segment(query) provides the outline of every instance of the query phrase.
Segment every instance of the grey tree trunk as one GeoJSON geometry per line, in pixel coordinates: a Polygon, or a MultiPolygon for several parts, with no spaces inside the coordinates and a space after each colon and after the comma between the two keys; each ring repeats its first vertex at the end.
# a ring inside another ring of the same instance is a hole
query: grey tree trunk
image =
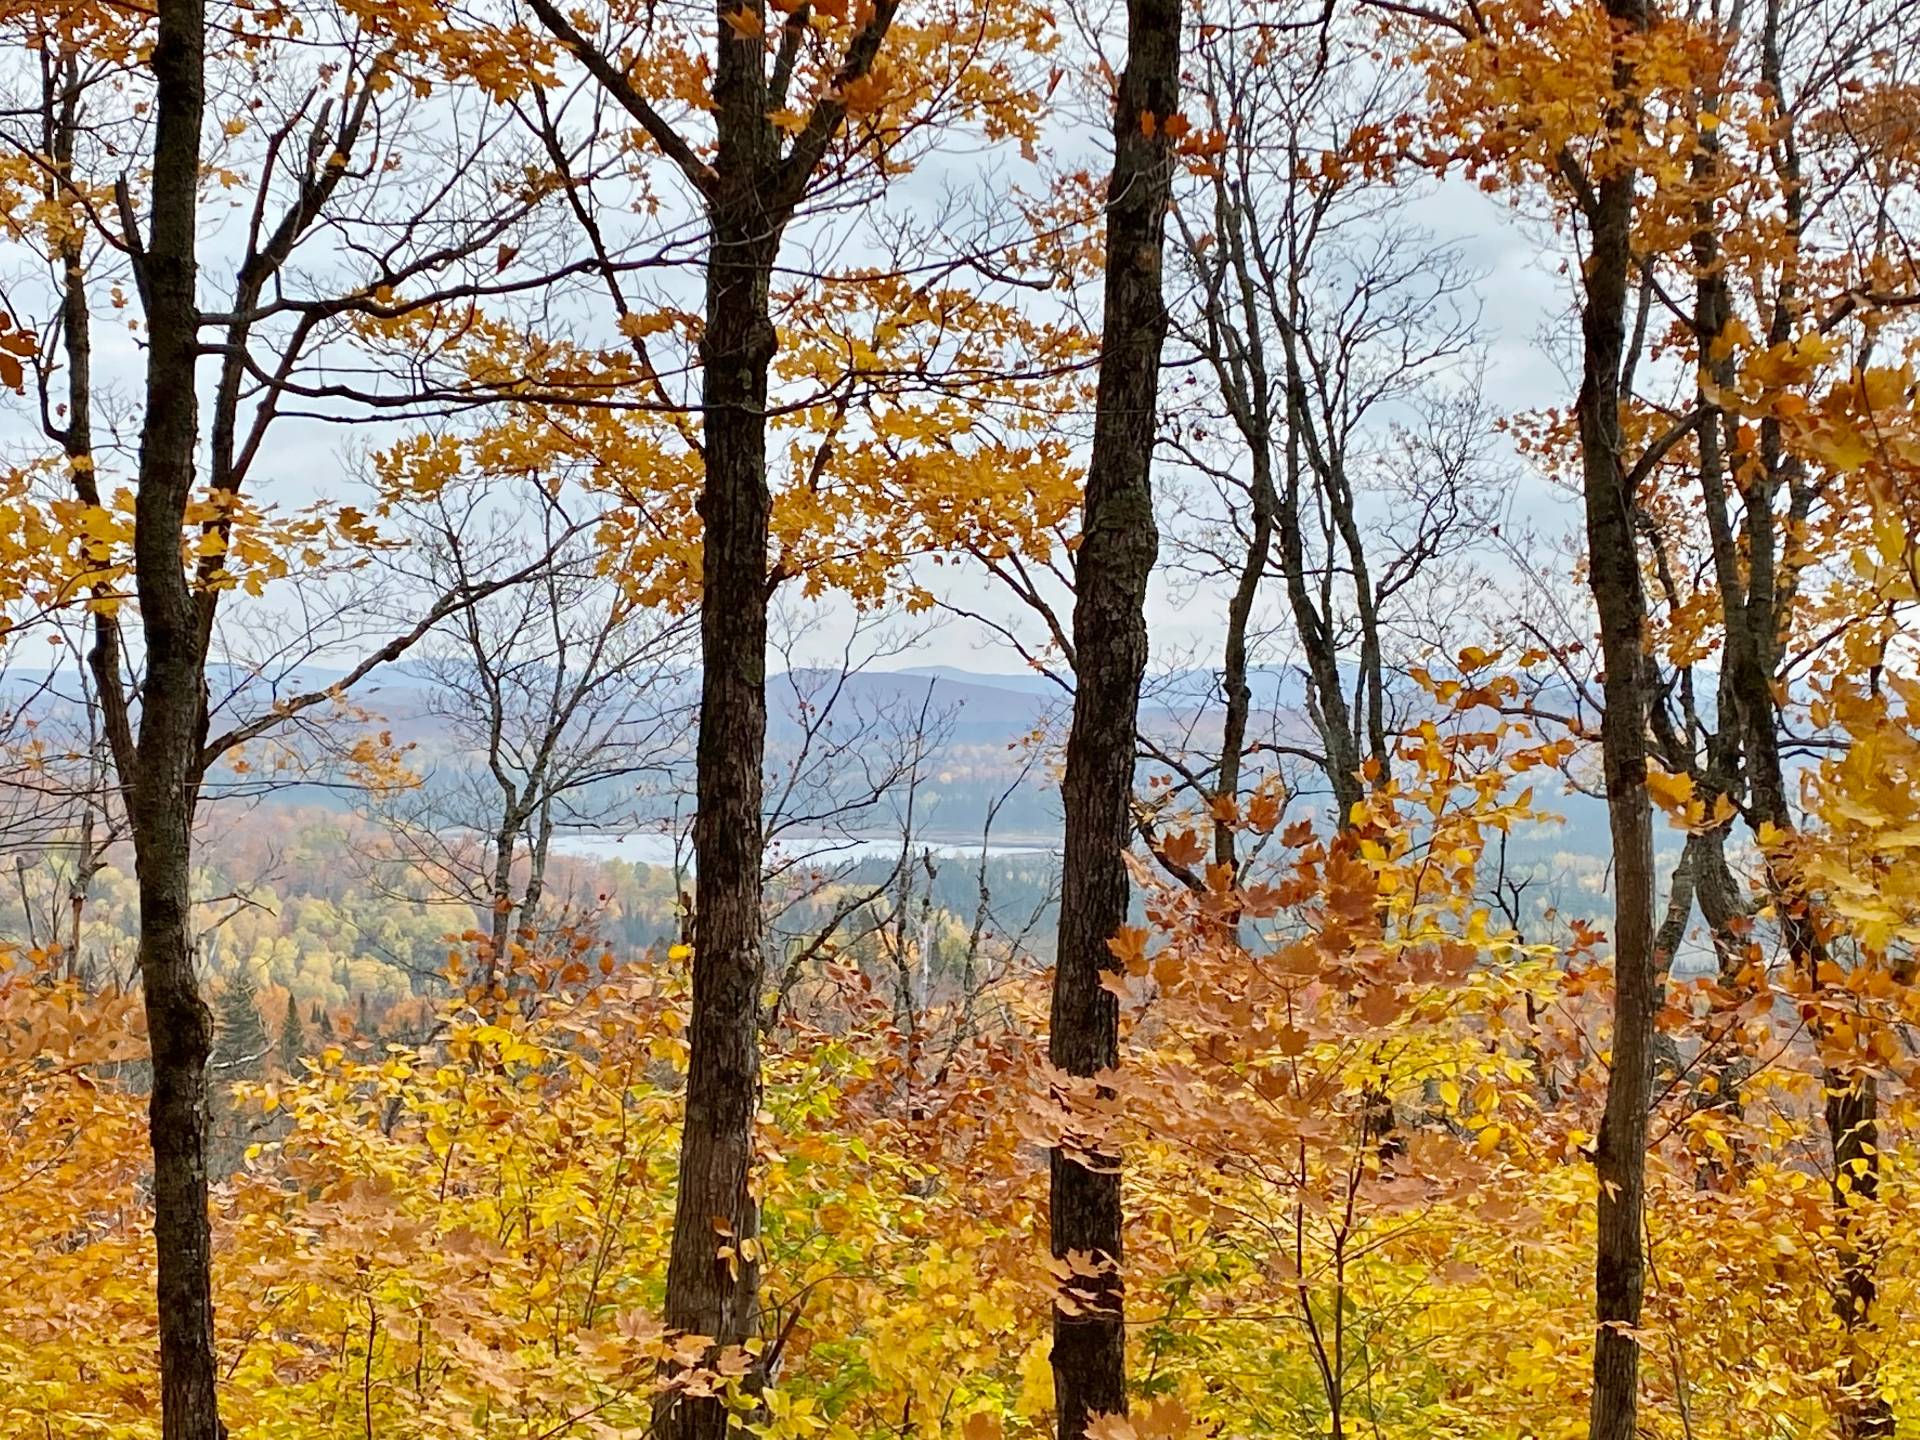
{"type": "Polygon", "coordinates": [[[491,907],[488,952],[482,978],[489,1006],[495,985],[504,981],[510,986],[512,975],[510,962],[514,908],[511,891],[513,858],[520,824],[515,805],[510,801],[494,836],[495,852],[493,871],[488,891],[491,907]]]}

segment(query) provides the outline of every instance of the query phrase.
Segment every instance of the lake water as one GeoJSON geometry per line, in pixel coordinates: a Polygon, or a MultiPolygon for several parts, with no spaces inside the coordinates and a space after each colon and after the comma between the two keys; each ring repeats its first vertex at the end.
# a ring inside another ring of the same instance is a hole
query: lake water
{"type": "MultiPolygon", "coordinates": [[[[654,867],[671,867],[675,861],[675,837],[655,831],[624,834],[555,834],[550,847],[556,853],[592,859],[613,859],[654,867]]],[[[771,849],[780,860],[838,863],[870,858],[895,858],[900,852],[900,836],[849,837],[844,835],[800,835],[789,832],[780,836],[771,849]]],[[[930,837],[914,842],[914,854],[928,849],[940,857],[979,857],[980,842],[930,837]]],[[[1058,844],[988,844],[986,853],[992,858],[1058,854],[1058,844]]],[[[691,845],[681,840],[681,859],[691,866],[691,845]]]]}

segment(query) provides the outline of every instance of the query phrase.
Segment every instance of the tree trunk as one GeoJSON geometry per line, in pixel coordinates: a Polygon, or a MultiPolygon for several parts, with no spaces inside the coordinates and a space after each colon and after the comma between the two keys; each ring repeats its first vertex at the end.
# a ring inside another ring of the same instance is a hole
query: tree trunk
{"type": "MultiPolygon", "coordinates": [[[[1245,559],[1228,607],[1221,685],[1225,703],[1215,794],[1226,806],[1237,805],[1252,699],[1249,672],[1248,632],[1273,539],[1275,501],[1268,457],[1264,450],[1254,453],[1249,540],[1245,559]]],[[[1236,825],[1216,815],[1214,830],[1215,863],[1237,872],[1236,825]]]]}
{"type": "Polygon", "coordinates": [[[180,549],[185,510],[194,483],[198,420],[195,386],[197,335],[195,232],[203,102],[203,0],[161,0],[152,64],[157,86],[151,232],[138,266],[145,300],[148,354],[135,521],[136,584],[146,649],[139,732],[131,777],[124,775],[134,844],[140,909],[139,959],[152,1056],[151,1130],[164,1440],[218,1440],[206,1165],[206,1073],[212,1018],[197,989],[191,942],[191,837],[204,725],[204,656],[180,549]]]}
{"type": "MultiPolygon", "coordinates": [[[[1658,1002],[1651,809],[1647,786],[1645,610],[1620,416],[1636,173],[1615,157],[1615,168],[1600,175],[1588,213],[1592,234],[1584,284],[1582,385],[1577,403],[1590,584],[1598,614],[1604,675],[1603,759],[1614,867],[1614,1016],[1608,1093],[1594,1158],[1599,1184],[1595,1273],[1596,1330],[1590,1440],[1631,1440],[1636,1431],[1639,1347],[1632,1332],[1640,1320],[1644,1287],[1643,1221],[1648,1114],[1652,1092],[1653,1022],[1658,1002]]],[[[1637,123],[1631,65],[1617,58],[1609,128],[1617,133],[1637,123]]],[[[1643,29],[1648,21],[1644,0],[1608,0],[1609,13],[1620,28],[1643,29]]]]}
{"type": "Polygon", "coordinates": [[[553,796],[549,793],[541,800],[536,825],[529,852],[527,881],[521,896],[519,931],[530,936],[537,932],[540,909],[544,898],[545,878],[555,826],[552,812],[553,796]]]}
{"type": "MultiPolygon", "coordinates": [[[[1107,943],[1126,921],[1130,893],[1127,870],[1139,686],[1147,658],[1146,591],[1157,548],[1150,478],[1161,351],[1166,327],[1161,268],[1173,159],[1164,121],[1178,110],[1180,0],[1128,0],[1128,61],[1117,91],[1114,159],[1107,200],[1106,280],[1095,430],[1075,576],[1075,697],[1063,788],[1065,830],[1058,955],[1050,1018],[1050,1061],[1061,1071],[1087,1078],[1117,1063],[1117,999],[1101,985],[1111,959],[1107,943]]],[[[1126,1411],[1120,1178],[1116,1158],[1103,1156],[1090,1166],[1062,1147],[1050,1154],[1051,1253],[1098,1267],[1099,1278],[1075,1280],[1076,1296],[1054,1307],[1053,1355],[1059,1440],[1082,1440],[1091,1416],[1126,1411]]]]}
{"type": "MultiPolygon", "coordinates": [[[[768,76],[764,0],[721,5],[716,12],[711,107],[716,143],[710,162],[699,157],[631,84],[622,66],[594,47],[549,0],[528,0],[539,21],[581,59],[597,82],[677,164],[704,201],[709,228],[702,363],[702,688],[696,757],[695,890],[689,935],[694,952],[685,1115],[665,1308],[668,1325],[723,1347],[740,1345],[756,1328],[758,1207],[750,1186],[754,1120],[759,1098],[758,1020],[763,957],[760,902],[770,495],[766,471],[768,371],[778,343],[768,308],[771,277],[783,230],[819,171],[846,118],[846,94],[871,74],[899,0],[877,0],[786,154],[771,114],[786,103],[792,60],[806,31],[805,7],[788,17],[775,82],[768,76]]],[[[730,1419],[722,1398],[669,1395],[659,1417],[661,1432],[678,1440],[722,1440],[730,1419]]]]}
{"type": "MultiPolygon", "coordinates": [[[[696,764],[695,925],[689,1071],[666,1305],[667,1324],[725,1347],[742,1343],[755,1328],[759,1268],[747,1242],[757,1241],[760,1216],[749,1184],[760,1080],[757,1024],[762,966],[760,890],[761,877],[769,492],[766,475],[765,410],[775,335],[768,314],[768,287],[779,231],[764,218],[753,190],[743,185],[713,201],[713,249],[708,270],[706,331],[702,340],[705,484],[699,508],[704,524],[701,627],[702,685],[696,764]]],[[[716,1399],[688,1398],[670,1408],[670,1433],[680,1440],[719,1440],[727,1432],[727,1409],[716,1399]]],[[[728,165],[727,130],[723,128],[721,167],[728,165]]]]}
{"type": "Polygon", "coordinates": [[[1835,1309],[1847,1332],[1849,1353],[1842,1369],[1848,1388],[1841,1401],[1840,1430],[1845,1440],[1890,1440],[1896,1432],[1894,1411],[1879,1391],[1875,1367],[1855,1335],[1870,1326],[1878,1296],[1877,1269],[1871,1249],[1858,1238],[1856,1210],[1873,1205],[1879,1190],[1877,1085],[1872,1075],[1826,1072],[1823,1077],[1828,1092],[1823,1112],[1832,1152],[1833,1180],[1830,1187],[1839,1231],[1841,1272],[1834,1294],[1835,1309]]]}
{"type": "MultiPolygon", "coordinates": [[[[1275,544],[1291,613],[1303,651],[1309,686],[1306,704],[1325,748],[1321,764],[1331,787],[1337,824],[1346,829],[1361,795],[1359,731],[1345,697],[1331,604],[1312,595],[1303,521],[1302,470],[1319,480],[1329,503],[1352,505],[1337,461],[1315,429],[1297,316],[1272,292],[1264,306],[1279,323],[1285,418],[1284,493],[1276,487],[1274,431],[1260,287],[1274,288],[1274,279],[1254,258],[1261,248],[1254,211],[1222,175],[1213,183],[1222,286],[1209,296],[1207,350],[1231,416],[1250,450],[1248,554],[1229,604],[1221,681],[1226,705],[1217,795],[1231,799],[1237,792],[1250,706],[1246,637],[1253,607],[1275,544]],[[1236,304],[1244,330],[1234,334],[1231,309],[1236,304]],[[1230,283],[1233,299],[1225,301],[1221,292],[1230,283]]],[[[1372,751],[1385,771],[1384,705],[1375,609],[1356,527],[1350,523],[1341,531],[1353,558],[1357,603],[1369,641],[1362,649],[1363,701],[1370,701],[1372,751]]],[[[1215,822],[1215,863],[1235,864],[1233,827],[1215,822]]]]}
{"type": "Polygon", "coordinates": [[[494,836],[495,853],[489,892],[489,949],[482,977],[482,987],[490,1010],[495,984],[511,986],[512,976],[510,961],[514,908],[511,891],[512,867],[521,820],[516,803],[510,800],[494,836]]]}

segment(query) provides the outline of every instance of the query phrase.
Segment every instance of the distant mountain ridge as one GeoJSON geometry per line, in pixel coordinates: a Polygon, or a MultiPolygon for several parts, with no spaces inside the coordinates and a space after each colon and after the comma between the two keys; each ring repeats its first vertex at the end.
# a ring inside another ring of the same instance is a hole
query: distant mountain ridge
{"type": "MultiPolygon", "coordinates": [[[[775,673],[768,678],[769,760],[776,767],[805,744],[831,701],[827,724],[844,737],[868,729],[879,743],[907,732],[925,716],[932,733],[916,808],[917,828],[950,836],[979,835],[989,807],[1007,793],[996,820],[996,836],[1033,840],[1058,833],[1059,813],[1056,779],[1042,763],[1024,769],[1035,732],[1065,725],[1071,697],[1055,678],[1035,672],[978,671],[949,663],[844,672],[817,667],[775,673]]],[[[348,702],[413,751],[411,761],[424,775],[450,777],[471,770],[473,760],[452,747],[433,711],[432,679],[420,664],[401,661],[385,667],[351,691],[348,702]]],[[[1217,735],[1220,696],[1217,672],[1188,668],[1148,675],[1142,698],[1142,728],[1172,743],[1205,748],[1217,735]]],[[[303,665],[266,680],[217,661],[208,671],[213,701],[232,719],[260,713],[287,695],[328,689],[346,678],[345,669],[303,665]]],[[[1312,747],[1316,738],[1305,708],[1305,680],[1291,667],[1260,667],[1251,672],[1255,735],[1312,747]]],[[[1567,791],[1542,801],[1568,818],[1564,830],[1543,832],[1529,848],[1561,849],[1584,856],[1605,853],[1605,832],[1598,801],[1567,791]]],[[[0,706],[20,703],[41,714],[77,703],[70,682],[47,689],[48,671],[15,668],[0,674],[0,706]]],[[[635,802],[630,811],[637,825],[652,826],[689,811],[690,773],[667,787],[675,796],[635,802]]],[[[288,792],[295,803],[344,803],[304,784],[288,792]]],[[[689,671],[673,679],[691,705],[698,672],[689,671]]]]}

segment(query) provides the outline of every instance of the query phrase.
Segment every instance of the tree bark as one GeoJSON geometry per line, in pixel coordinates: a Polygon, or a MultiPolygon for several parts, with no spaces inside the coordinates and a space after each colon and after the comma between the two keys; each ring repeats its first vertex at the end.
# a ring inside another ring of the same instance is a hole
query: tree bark
{"type": "MultiPolygon", "coordinates": [[[[899,1],[877,0],[786,151],[771,114],[782,107],[806,24],[805,6],[787,18],[773,79],[768,75],[764,0],[721,0],[714,11],[715,60],[710,94],[716,144],[711,163],[701,159],[633,86],[623,67],[594,46],[550,0],[528,0],[529,8],[682,172],[702,198],[709,227],[702,362],[702,689],[696,758],[695,889],[690,938],[694,950],[685,1115],[665,1308],[668,1325],[726,1348],[744,1342],[757,1324],[759,1213],[750,1182],[754,1119],[759,1099],[759,995],[763,970],[761,894],[769,521],[766,439],[769,369],[778,344],[770,313],[771,276],[785,226],[812,185],[845,121],[847,92],[871,74],[899,1]]],[[[720,1397],[669,1395],[659,1418],[661,1431],[675,1440],[723,1440],[730,1416],[720,1397]]]]}
{"type": "MultiPolygon", "coordinates": [[[[707,291],[707,328],[702,341],[705,471],[701,632],[702,688],[696,761],[695,924],[689,1072],[666,1306],[667,1324],[725,1346],[741,1344],[756,1321],[758,1265],[741,1245],[757,1240],[760,1216],[750,1185],[754,1117],[759,1099],[758,1011],[762,961],[760,912],[769,490],[765,470],[765,408],[775,339],[768,313],[768,284],[777,238],[746,189],[717,203],[707,291]]],[[[688,1399],[673,1406],[671,1433],[683,1440],[718,1440],[726,1434],[727,1410],[715,1400],[688,1399]]]]}
{"type": "MultiPolygon", "coordinates": [[[[785,217],[770,214],[764,192],[779,146],[767,113],[767,83],[760,40],[735,33],[723,15],[716,26],[717,59],[713,89],[718,145],[708,203],[711,232],[701,350],[704,461],[701,637],[702,685],[696,757],[695,932],[689,1037],[690,1059],[665,1312],[670,1328],[711,1338],[716,1347],[740,1345],[757,1322],[759,1210],[751,1184],[754,1119],[760,1098],[759,997],[762,973],[761,890],[769,489],[766,474],[766,403],[776,340],[769,313],[770,277],[785,217]]],[[[718,1399],[688,1397],[669,1408],[667,1432],[678,1440],[724,1440],[728,1411],[718,1399]]]]}
{"type": "MultiPolygon", "coordinates": [[[[1103,337],[1094,436],[1075,574],[1075,697],[1063,788],[1065,830],[1058,956],[1051,1008],[1049,1056],[1054,1067],[1078,1077],[1091,1077],[1117,1063],[1118,1007],[1101,978],[1112,962],[1107,943],[1126,921],[1130,894],[1127,870],[1139,688],[1147,657],[1146,590],[1157,550],[1151,483],[1159,368],[1167,320],[1162,291],[1162,257],[1173,167],[1172,144],[1163,122],[1178,110],[1180,0],[1128,0],[1128,61],[1119,82],[1114,124],[1115,152],[1108,193],[1103,337]]],[[[1081,1156],[1057,1146],[1050,1155],[1050,1220],[1052,1255],[1098,1268],[1098,1278],[1076,1278],[1076,1297],[1054,1306],[1052,1354],[1059,1440],[1083,1440],[1091,1416],[1126,1412],[1121,1192],[1117,1156],[1081,1156]]]]}
{"type": "Polygon", "coordinates": [[[1879,1391],[1875,1367],[1854,1335],[1870,1326],[1878,1297],[1877,1270],[1872,1251],[1857,1235],[1857,1209],[1872,1207],[1879,1190],[1877,1084],[1871,1075],[1828,1071],[1823,1076],[1827,1094],[1823,1112],[1832,1152],[1833,1178],[1830,1188],[1840,1235],[1841,1273],[1834,1292],[1834,1307],[1847,1332],[1849,1353],[1843,1369],[1848,1389],[1841,1402],[1840,1431],[1845,1440],[1889,1440],[1896,1432],[1894,1411],[1879,1391]]]}
{"type": "MultiPolygon", "coordinates": [[[[1637,1419],[1639,1347],[1632,1330],[1639,1325],[1644,1289],[1643,1223],[1648,1112],[1651,1101],[1654,1016],[1658,1005],[1651,808],[1647,784],[1645,607],[1620,419],[1636,172],[1617,155],[1603,154],[1613,167],[1598,174],[1587,209],[1592,243],[1584,280],[1582,382],[1577,404],[1591,589],[1598,614],[1604,675],[1603,760],[1614,868],[1614,1015],[1607,1098],[1594,1158],[1599,1185],[1595,1271],[1596,1331],[1589,1431],[1591,1440],[1634,1440],[1637,1419]]],[[[1608,124],[1616,135],[1637,123],[1632,67],[1617,57],[1608,124]]],[[[1646,28],[1646,0],[1607,0],[1608,11],[1619,30],[1646,28]]]]}
{"type": "MultiPolygon", "coordinates": [[[[1229,603],[1222,656],[1221,688],[1225,701],[1215,795],[1229,809],[1237,805],[1252,701],[1248,639],[1253,611],[1265,573],[1274,530],[1274,497],[1268,456],[1258,451],[1253,458],[1249,541],[1244,562],[1229,603]]],[[[1237,874],[1236,825],[1216,815],[1214,830],[1214,862],[1237,874]]]]}
{"type": "Polygon", "coordinates": [[[139,959],[152,1057],[150,1130],[154,1161],[154,1201],[164,1440],[218,1440],[223,1433],[217,1412],[206,1165],[206,1074],[212,1023],[194,974],[191,929],[191,839],[204,726],[204,652],[181,552],[184,519],[195,476],[199,416],[195,387],[198,344],[195,236],[204,89],[204,0],[161,0],[151,62],[156,84],[151,233],[136,263],[146,304],[148,351],[135,518],[135,577],[145,649],[139,732],[130,776],[123,772],[134,844],[140,909],[139,959]]]}
{"type": "Polygon", "coordinates": [[[510,797],[494,836],[495,851],[492,876],[489,886],[490,914],[489,946],[482,978],[482,986],[490,1010],[495,985],[504,982],[510,989],[512,982],[511,949],[513,929],[512,870],[515,850],[522,820],[516,801],[510,797]]]}

